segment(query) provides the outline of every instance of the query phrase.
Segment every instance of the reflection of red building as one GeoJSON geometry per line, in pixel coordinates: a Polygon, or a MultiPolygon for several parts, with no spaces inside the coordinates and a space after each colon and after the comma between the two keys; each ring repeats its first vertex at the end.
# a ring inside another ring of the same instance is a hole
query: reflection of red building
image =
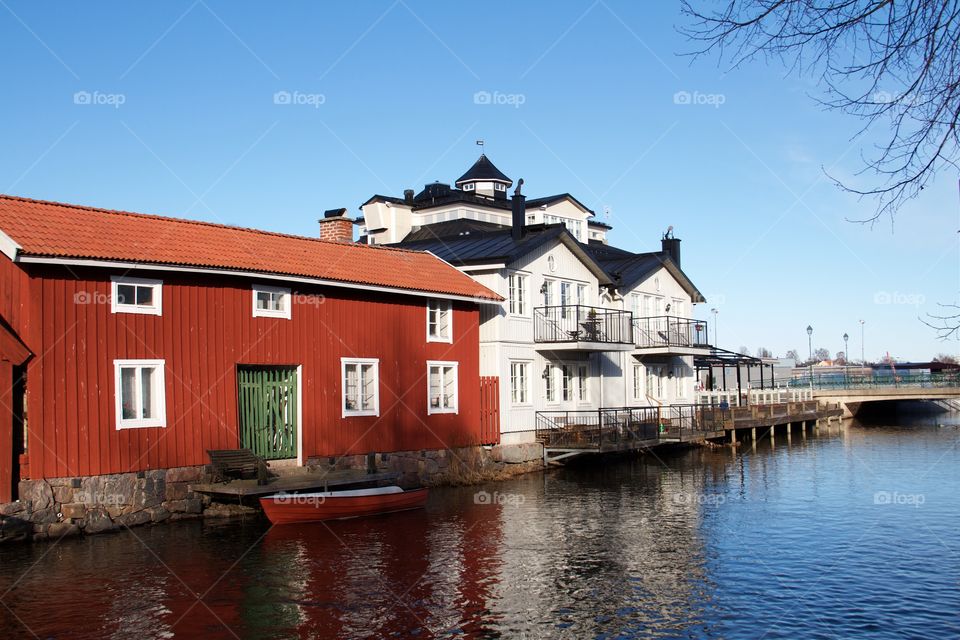
{"type": "Polygon", "coordinates": [[[302,464],[308,457],[466,446],[492,441],[480,432],[478,305],[500,297],[430,254],[298,237],[204,223],[0,196],[0,413],[0,502],[10,500],[17,479],[85,476],[205,464],[205,450],[247,447],[269,459],[291,458],[302,464]],[[17,406],[25,393],[14,381],[25,379],[26,407],[17,406]]]}
{"type": "Polygon", "coordinates": [[[405,637],[418,628],[422,637],[439,637],[458,627],[469,637],[479,637],[489,631],[486,627],[499,578],[502,535],[501,506],[457,503],[452,511],[439,515],[414,511],[394,514],[381,518],[331,522],[321,525],[295,525],[274,527],[265,537],[262,547],[253,551],[256,561],[272,567],[288,567],[284,597],[292,600],[311,604],[300,608],[295,634],[304,637],[405,637]]]}

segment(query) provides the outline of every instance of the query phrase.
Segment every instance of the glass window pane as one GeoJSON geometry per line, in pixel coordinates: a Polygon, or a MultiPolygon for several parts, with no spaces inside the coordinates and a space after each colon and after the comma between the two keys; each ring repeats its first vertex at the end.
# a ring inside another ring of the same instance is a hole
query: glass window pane
{"type": "Polygon", "coordinates": [[[130,367],[123,367],[120,372],[121,386],[120,390],[121,398],[121,418],[125,420],[133,419],[137,419],[136,392],[136,368],[130,367]]]}
{"type": "Polygon", "coordinates": [[[361,366],[361,390],[362,396],[360,405],[362,410],[372,410],[374,407],[374,400],[375,382],[373,374],[373,365],[367,364],[361,366]]]}
{"type": "Polygon", "coordinates": [[[357,375],[357,365],[348,363],[345,367],[344,394],[346,410],[357,410],[357,390],[358,386],[357,375]]]}
{"type": "Polygon", "coordinates": [[[439,408],[441,403],[441,372],[440,367],[430,367],[429,376],[430,380],[429,381],[430,390],[429,394],[430,406],[432,408],[439,408]]]}
{"type": "Polygon", "coordinates": [[[135,303],[136,293],[136,287],[132,285],[118,284],[117,287],[117,297],[116,304],[124,304],[131,305],[135,303]]]}
{"type": "Polygon", "coordinates": [[[143,306],[153,306],[153,286],[136,286],[136,304],[143,306]]]}
{"type": "Polygon", "coordinates": [[[155,418],[153,408],[153,382],[155,371],[153,368],[141,368],[141,418],[155,418]]]}
{"type": "Polygon", "coordinates": [[[261,291],[256,292],[257,309],[262,310],[268,310],[270,307],[270,296],[269,292],[261,291]]]}
{"type": "Polygon", "coordinates": [[[444,408],[454,408],[456,404],[456,378],[453,367],[445,367],[443,370],[443,404],[444,408]]]}

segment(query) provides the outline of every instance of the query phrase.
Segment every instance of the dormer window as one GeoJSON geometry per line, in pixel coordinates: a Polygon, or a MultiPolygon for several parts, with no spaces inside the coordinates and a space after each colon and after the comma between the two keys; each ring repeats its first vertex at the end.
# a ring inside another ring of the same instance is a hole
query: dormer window
{"type": "Polygon", "coordinates": [[[501,183],[495,183],[494,187],[496,191],[506,191],[506,185],[505,185],[501,183]]]}
{"type": "Polygon", "coordinates": [[[465,183],[463,186],[463,190],[466,191],[474,191],[475,184],[471,183],[465,183]]]}

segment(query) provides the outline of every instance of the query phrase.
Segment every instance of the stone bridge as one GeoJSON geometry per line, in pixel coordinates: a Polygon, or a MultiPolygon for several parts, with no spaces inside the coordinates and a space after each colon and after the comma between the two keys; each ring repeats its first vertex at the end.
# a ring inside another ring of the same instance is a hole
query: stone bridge
{"type": "Polygon", "coordinates": [[[857,413],[863,403],[882,401],[932,401],[948,409],[960,409],[960,384],[944,385],[946,384],[928,385],[921,383],[893,383],[868,385],[856,384],[848,386],[832,385],[813,388],[813,398],[825,402],[839,403],[844,411],[844,417],[851,417],[857,413]]]}

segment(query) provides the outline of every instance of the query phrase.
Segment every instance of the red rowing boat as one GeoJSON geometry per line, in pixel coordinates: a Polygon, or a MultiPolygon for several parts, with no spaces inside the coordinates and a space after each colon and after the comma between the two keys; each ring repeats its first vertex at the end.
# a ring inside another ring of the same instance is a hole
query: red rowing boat
{"type": "Polygon", "coordinates": [[[294,494],[279,494],[260,498],[260,503],[268,519],[274,524],[285,524],[351,518],[421,508],[425,505],[429,490],[425,488],[406,491],[396,486],[367,489],[294,494]]]}

